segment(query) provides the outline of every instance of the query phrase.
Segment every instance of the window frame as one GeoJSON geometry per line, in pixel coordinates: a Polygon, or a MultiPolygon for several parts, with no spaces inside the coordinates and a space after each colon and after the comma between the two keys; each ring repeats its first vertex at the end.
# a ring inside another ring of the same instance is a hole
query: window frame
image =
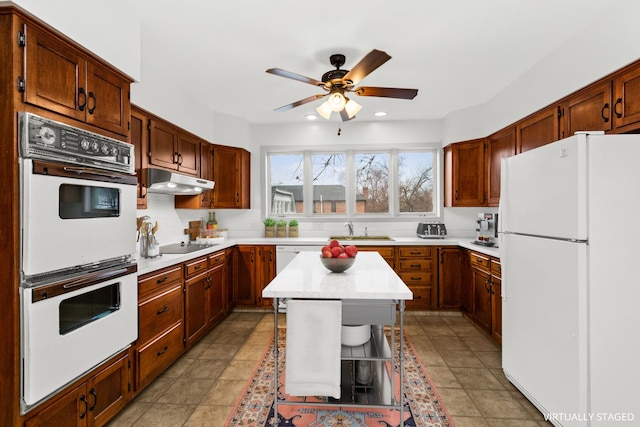
{"type": "Polygon", "coordinates": [[[264,217],[288,217],[307,222],[320,222],[343,221],[347,218],[356,218],[360,220],[393,221],[438,221],[442,219],[443,203],[443,152],[441,143],[423,143],[419,144],[388,144],[394,147],[386,150],[379,145],[319,146],[306,146],[302,148],[295,149],[290,146],[265,146],[261,148],[262,172],[262,209],[264,217]],[[433,180],[433,201],[434,209],[433,213],[400,212],[398,192],[399,192],[399,179],[398,154],[406,152],[433,152],[432,174],[433,180]],[[356,176],[355,155],[364,153],[389,153],[389,213],[356,213],[356,176]],[[313,186],[312,181],[313,171],[312,158],[313,154],[345,154],[345,186],[346,214],[319,214],[313,213],[313,186]],[[271,173],[269,155],[290,155],[295,154],[303,156],[303,213],[271,214],[271,187],[270,179],[271,173]]]}

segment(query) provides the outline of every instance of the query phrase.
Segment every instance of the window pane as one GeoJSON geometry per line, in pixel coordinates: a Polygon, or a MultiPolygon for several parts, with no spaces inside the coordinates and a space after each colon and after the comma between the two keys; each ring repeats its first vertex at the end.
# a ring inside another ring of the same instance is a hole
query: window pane
{"type": "Polygon", "coordinates": [[[356,183],[356,188],[355,213],[389,213],[389,153],[363,153],[355,155],[356,183]]]}
{"type": "Polygon", "coordinates": [[[303,175],[304,154],[271,154],[268,156],[270,168],[271,209],[271,214],[280,215],[296,213],[300,214],[303,213],[303,175]]]}
{"type": "Polygon", "coordinates": [[[313,174],[313,213],[318,214],[346,214],[345,184],[345,154],[312,154],[313,174]]]}
{"type": "Polygon", "coordinates": [[[426,152],[398,152],[399,188],[399,204],[400,212],[409,212],[434,213],[433,192],[433,160],[434,156],[433,152],[428,151],[426,152]]]}

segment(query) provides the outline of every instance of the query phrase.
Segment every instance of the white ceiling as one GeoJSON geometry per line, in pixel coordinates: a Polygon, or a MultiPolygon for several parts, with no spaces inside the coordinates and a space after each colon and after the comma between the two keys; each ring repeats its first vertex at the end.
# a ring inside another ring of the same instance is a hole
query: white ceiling
{"type": "MultiPolygon", "coordinates": [[[[385,51],[393,58],[364,79],[359,85],[410,88],[420,90],[415,100],[403,100],[353,96],[363,107],[356,121],[382,120],[372,116],[375,111],[383,110],[389,113],[383,120],[410,120],[439,119],[454,111],[485,103],[547,55],[615,6],[619,0],[396,0],[345,0],[326,4],[296,0],[232,0],[223,2],[211,0],[127,0],[127,8],[141,21],[142,45],[142,84],[162,83],[158,91],[174,85],[177,90],[185,91],[211,110],[241,117],[252,123],[285,123],[302,121],[305,114],[313,112],[322,101],[316,101],[285,112],[273,112],[276,108],[324,91],[311,85],[265,73],[266,69],[276,67],[320,80],[323,73],[333,68],[328,57],[335,52],[346,55],[345,69],[349,69],[373,48],[385,51]]],[[[331,120],[340,120],[335,113],[331,120]]]]}

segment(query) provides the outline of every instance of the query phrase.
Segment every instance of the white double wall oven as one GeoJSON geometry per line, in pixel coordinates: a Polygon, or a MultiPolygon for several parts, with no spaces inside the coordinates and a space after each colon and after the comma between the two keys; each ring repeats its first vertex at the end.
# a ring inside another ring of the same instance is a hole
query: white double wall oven
{"type": "Polygon", "coordinates": [[[134,174],[134,152],[131,144],[79,129],[28,113],[19,113],[21,218],[21,275],[20,280],[21,310],[21,410],[25,413],[85,373],[129,346],[137,337],[137,267],[135,260],[136,178],[134,174]]]}

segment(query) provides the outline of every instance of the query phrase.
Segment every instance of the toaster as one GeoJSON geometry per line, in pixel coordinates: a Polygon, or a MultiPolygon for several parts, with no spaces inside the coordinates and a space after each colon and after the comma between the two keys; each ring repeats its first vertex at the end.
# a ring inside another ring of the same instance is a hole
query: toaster
{"type": "Polygon", "coordinates": [[[446,228],[444,223],[430,222],[419,222],[417,229],[417,237],[428,239],[428,238],[443,239],[447,235],[446,228]]]}

